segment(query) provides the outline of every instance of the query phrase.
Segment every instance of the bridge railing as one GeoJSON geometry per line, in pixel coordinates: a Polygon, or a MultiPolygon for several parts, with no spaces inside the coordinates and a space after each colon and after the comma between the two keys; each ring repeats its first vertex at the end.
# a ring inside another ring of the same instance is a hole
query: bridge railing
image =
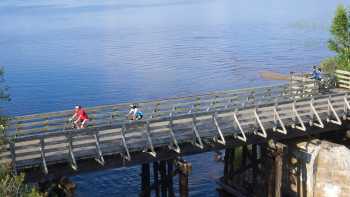
{"type": "Polygon", "coordinates": [[[313,79],[306,74],[295,73],[291,73],[291,77],[289,83],[291,94],[295,94],[300,95],[304,97],[307,96],[311,96],[317,94],[318,90],[318,83],[313,79]]]}
{"type": "Polygon", "coordinates": [[[144,150],[153,155],[157,154],[155,148],[162,146],[167,146],[176,152],[180,152],[179,143],[190,142],[203,149],[204,139],[215,139],[219,143],[225,144],[225,137],[231,135],[242,141],[246,141],[249,135],[258,135],[266,138],[268,128],[286,135],[286,127],[291,126],[305,133],[307,124],[323,128],[326,123],[341,124],[340,117],[347,117],[347,113],[350,108],[348,101],[348,95],[344,93],[335,93],[327,95],[319,95],[312,97],[289,99],[280,98],[271,102],[262,102],[249,105],[243,103],[227,108],[213,108],[208,110],[194,111],[171,116],[156,117],[139,121],[113,122],[109,125],[102,124],[98,126],[80,130],[72,130],[45,132],[17,136],[9,139],[8,144],[3,147],[9,151],[2,152],[0,156],[0,162],[12,162],[15,169],[37,166],[42,166],[47,174],[47,166],[53,163],[70,161],[73,170],[78,168],[76,160],[84,158],[95,158],[103,165],[103,156],[114,154],[123,154],[126,160],[131,160],[131,152],[135,151],[144,150]]]}
{"type": "Polygon", "coordinates": [[[350,89],[350,72],[348,71],[341,70],[337,69],[335,72],[337,80],[337,86],[341,88],[350,89]]]}
{"type": "MultiPolygon", "coordinates": [[[[206,111],[225,108],[235,107],[241,105],[249,105],[258,103],[271,102],[275,99],[280,97],[291,98],[305,93],[302,92],[292,91],[289,85],[281,85],[279,86],[256,88],[250,88],[237,90],[217,92],[193,96],[184,97],[142,102],[136,102],[139,106],[140,110],[144,112],[144,118],[145,120],[172,115],[179,115],[194,112],[206,111]]],[[[73,115],[73,110],[66,110],[66,111],[20,116],[15,117],[9,121],[9,126],[6,132],[7,136],[35,134],[46,132],[64,131],[71,128],[68,119],[73,115]]],[[[125,104],[108,105],[86,108],[86,110],[91,120],[89,123],[89,127],[95,127],[111,125],[113,123],[124,123],[129,121],[126,117],[131,103],[123,103],[125,104]]]]}

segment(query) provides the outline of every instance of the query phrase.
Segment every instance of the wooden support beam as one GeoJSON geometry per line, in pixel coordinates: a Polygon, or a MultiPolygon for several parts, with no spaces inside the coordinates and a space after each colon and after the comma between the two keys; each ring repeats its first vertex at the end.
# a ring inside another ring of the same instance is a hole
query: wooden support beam
{"type": "Polygon", "coordinates": [[[144,163],[143,165],[142,163],[141,176],[141,192],[140,196],[145,197],[149,197],[151,196],[150,183],[150,168],[148,163],[144,163]]]}
{"type": "Polygon", "coordinates": [[[341,125],[342,125],[342,123],[339,117],[332,104],[331,100],[332,98],[330,94],[327,103],[328,101],[328,115],[327,122],[330,122],[334,124],[341,125]],[[335,116],[335,120],[331,118],[333,114],[334,118],[335,116]]]}
{"type": "Polygon", "coordinates": [[[349,116],[348,118],[349,114],[350,106],[348,99],[348,95],[347,92],[344,96],[343,101],[344,99],[344,107],[343,120],[349,120],[349,116]]]}
{"type": "Polygon", "coordinates": [[[242,158],[240,166],[241,167],[245,166],[247,164],[248,152],[248,145],[243,145],[242,148],[242,158]]]}
{"type": "Polygon", "coordinates": [[[313,97],[310,101],[311,115],[310,126],[313,126],[314,125],[320,128],[324,128],[324,125],[319,115],[319,114],[316,109],[314,105],[314,99],[313,97]],[[316,116],[317,122],[316,124],[314,121],[314,116],[316,116]]]}
{"type": "Polygon", "coordinates": [[[275,197],[282,197],[282,184],[283,170],[282,166],[283,168],[283,148],[278,148],[278,150],[276,150],[277,154],[276,154],[274,159],[275,175],[275,197]]]}
{"type": "Polygon", "coordinates": [[[175,136],[173,126],[173,122],[172,115],[171,113],[170,118],[169,124],[168,126],[170,135],[172,140],[168,147],[172,150],[179,154],[180,154],[181,150],[178,144],[178,142],[175,136]]]}
{"type": "Polygon", "coordinates": [[[160,196],[159,181],[159,166],[158,161],[154,161],[156,162],[153,162],[153,176],[154,182],[153,187],[155,191],[155,196],[158,197],[160,196]]]}
{"type": "Polygon", "coordinates": [[[274,107],[274,120],[273,131],[275,131],[285,134],[287,134],[287,130],[284,123],[283,122],[278,112],[278,106],[277,101],[274,107]],[[278,129],[278,124],[281,127],[279,128],[278,129]]]}
{"type": "Polygon", "coordinates": [[[167,161],[167,171],[168,187],[168,197],[175,197],[175,195],[173,187],[173,182],[174,166],[174,160],[172,159],[168,160],[167,161]]]}
{"type": "Polygon", "coordinates": [[[237,137],[236,135],[237,139],[238,139],[244,142],[248,141],[247,140],[245,133],[241,126],[236,114],[237,111],[233,113],[234,121],[235,124],[233,125],[237,125],[238,129],[239,127],[240,134],[237,134],[237,137]]]}
{"type": "Polygon", "coordinates": [[[192,170],[192,166],[191,164],[187,162],[182,160],[183,161],[178,161],[177,163],[179,171],[179,189],[180,197],[187,197],[189,196],[188,181],[188,177],[192,170]]]}
{"type": "Polygon", "coordinates": [[[233,178],[235,172],[235,168],[237,168],[237,166],[235,166],[236,155],[237,148],[232,148],[231,150],[230,148],[229,159],[229,170],[228,175],[230,179],[234,179],[233,178]]]}
{"type": "Polygon", "coordinates": [[[16,152],[15,143],[15,139],[9,139],[9,145],[11,156],[11,161],[12,171],[14,175],[17,175],[17,171],[16,158],[16,152]]]}
{"type": "MultiPolygon", "coordinates": [[[[268,196],[271,197],[281,197],[282,195],[283,165],[283,159],[284,145],[281,143],[271,140],[268,142],[269,150],[270,151],[272,157],[270,165],[270,169],[268,175],[268,182],[267,180],[268,186],[268,196]]],[[[268,164],[266,167],[269,168],[268,164]]]]}
{"type": "Polygon", "coordinates": [[[204,147],[203,143],[198,131],[196,124],[196,119],[194,115],[192,117],[192,122],[193,138],[193,144],[198,147],[198,148],[203,149],[204,147]]]}
{"type": "Polygon", "coordinates": [[[252,181],[252,185],[255,186],[256,186],[257,182],[258,170],[258,155],[257,151],[258,145],[254,144],[253,143],[252,148],[251,162],[253,165],[252,181]]]}
{"type": "Polygon", "coordinates": [[[145,150],[144,151],[148,153],[154,157],[156,157],[156,152],[153,145],[151,137],[150,128],[150,123],[148,120],[146,124],[146,130],[145,128],[144,133],[146,137],[148,145],[148,148],[145,150]]]}
{"type": "Polygon", "coordinates": [[[302,131],[306,131],[306,129],[305,125],[298,112],[296,108],[296,101],[294,101],[292,105],[293,117],[293,121],[292,128],[294,128],[298,129],[302,131]],[[299,125],[295,122],[298,121],[299,125]]]}
{"type": "Polygon", "coordinates": [[[126,126],[125,123],[121,130],[121,134],[122,140],[121,142],[123,147],[124,147],[124,152],[121,153],[121,155],[124,161],[130,161],[131,159],[131,158],[128,147],[126,142],[125,135],[126,130],[126,126]]]}
{"type": "Polygon", "coordinates": [[[160,162],[159,168],[161,180],[161,196],[163,197],[167,197],[167,189],[168,185],[167,174],[166,164],[167,164],[165,160],[161,161],[160,162]]]}
{"type": "Polygon", "coordinates": [[[230,162],[229,164],[230,153],[231,149],[226,148],[225,150],[224,163],[224,183],[227,183],[229,178],[230,162]]]}
{"type": "Polygon", "coordinates": [[[215,112],[212,117],[214,124],[215,125],[219,135],[215,137],[214,138],[215,141],[221,144],[225,145],[226,143],[224,136],[217,120],[217,116],[215,112]]]}
{"type": "Polygon", "coordinates": [[[78,168],[74,154],[73,149],[73,138],[72,134],[73,135],[71,130],[70,130],[66,132],[68,133],[66,137],[67,139],[68,156],[68,159],[70,163],[70,167],[77,172],[78,168]]]}
{"type": "Polygon", "coordinates": [[[103,166],[105,163],[103,156],[102,150],[101,150],[100,146],[100,142],[98,134],[98,132],[96,132],[94,136],[96,148],[96,161],[103,166]]]}
{"type": "Polygon", "coordinates": [[[41,138],[40,141],[40,149],[42,162],[43,172],[46,174],[48,174],[48,170],[46,162],[45,151],[45,145],[44,138],[41,138]]]}
{"type": "Polygon", "coordinates": [[[254,114],[258,124],[260,128],[261,132],[257,131],[260,129],[256,129],[255,134],[257,134],[257,135],[262,137],[265,138],[267,137],[267,134],[263,124],[262,123],[258,114],[257,108],[254,109],[254,114]]]}

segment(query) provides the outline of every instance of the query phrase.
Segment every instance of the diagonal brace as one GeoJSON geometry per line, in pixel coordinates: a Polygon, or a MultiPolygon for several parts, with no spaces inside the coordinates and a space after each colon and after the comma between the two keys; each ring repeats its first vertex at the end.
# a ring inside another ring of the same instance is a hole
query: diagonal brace
{"type": "Polygon", "coordinates": [[[103,166],[105,163],[101,148],[100,147],[100,142],[98,134],[98,133],[97,131],[94,135],[96,150],[96,156],[95,160],[100,164],[103,166]]]}
{"type": "Polygon", "coordinates": [[[292,105],[293,119],[294,123],[293,121],[292,128],[294,128],[298,129],[302,131],[306,131],[306,129],[305,125],[302,120],[296,108],[296,102],[294,101],[292,105]],[[298,121],[300,125],[300,126],[295,123],[296,120],[298,120],[298,121]]]}
{"type": "Polygon", "coordinates": [[[258,124],[261,130],[261,132],[256,131],[256,134],[264,138],[268,137],[267,136],[266,130],[265,129],[260,119],[256,108],[254,110],[254,114],[258,124]]]}
{"type": "Polygon", "coordinates": [[[192,118],[192,128],[194,135],[193,144],[201,149],[205,148],[204,147],[203,143],[198,131],[196,124],[196,119],[194,115],[192,118]]]}
{"type": "Polygon", "coordinates": [[[121,130],[121,133],[122,141],[121,141],[125,151],[125,155],[124,153],[121,154],[123,155],[121,155],[124,160],[127,161],[131,161],[131,158],[128,147],[127,145],[125,136],[126,128],[125,124],[124,124],[121,130]]]}
{"type": "Polygon", "coordinates": [[[78,171],[78,168],[74,154],[73,149],[73,140],[71,130],[69,130],[68,133],[68,155],[71,166],[72,169],[76,171],[77,169],[78,171]]]}
{"type": "Polygon", "coordinates": [[[348,99],[347,100],[348,94],[345,94],[344,99],[344,110],[343,119],[345,120],[349,120],[348,113],[350,109],[350,105],[348,99]]]}
{"type": "Polygon", "coordinates": [[[12,162],[11,161],[12,170],[14,175],[17,175],[16,157],[15,144],[15,139],[9,139],[9,146],[11,154],[11,158],[12,162]]]}
{"type": "Polygon", "coordinates": [[[314,125],[320,128],[324,128],[324,125],[319,115],[314,106],[314,99],[312,98],[310,102],[310,106],[312,114],[311,113],[311,117],[310,126],[314,125]],[[318,122],[319,123],[314,123],[313,121],[315,115],[316,117],[316,118],[318,122]]]}
{"type": "Polygon", "coordinates": [[[235,111],[233,115],[234,119],[234,124],[235,122],[238,127],[241,134],[241,136],[239,135],[235,136],[238,137],[236,138],[244,142],[248,141],[247,140],[245,133],[242,128],[236,114],[236,113],[235,111]]]}
{"type": "Polygon", "coordinates": [[[43,168],[45,174],[48,174],[48,170],[46,161],[45,152],[45,144],[44,139],[42,136],[40,139],[40,149],[42,162],[43,168]]]}
{"type": "Polygon", "coordinates": [[[216,136],[215,139],[218,143],[225,145],[226,143],[226,142],[221,129],[218,123],[217,119],[217,115],[215,112],[212,117],[214,123],[219,134],[219,136],[216,136]]]}
{"type": "Polygon", "coordinates": [[[181,151],[176,138],[174,133],[173,124],[173,120],[171,115],[169,123],[169,129],[170,135],[172,139],[172,142],[168,145],[169,149],[173,150],[177,153],[179,154],[181,151]]]}
{"type": "Polygon", "coordinates": [[[278,112],[277,106],[275,106],[273,110],[274,112],[274,122],[273,131],[275,131],[285,134],[287,134],[287,131],[283,122],[278,112]],[[279,122],[281,128],[278,128],[277,126],[279,122]]]}
{"type": "Polygon", "coordinates": [[[153,156],[154,157],[156,157],[156,154],[152,141],[150,134],[151,136],[150,129],[150,123],[148,120],[146,124],[146,130],[145,128],[144,133],[147,139],[148,145],[149,146],[148,149],[150,149],[150,152],[146,150],[146,152],[153,156]]]}
{"type": "Polygon", "coordinates": [[[329,97],[328,100],[328,115],[327,122],[330,122],[334,124],[341,125],[342,125],[342,123],[332,104],[331,101],[331,97],[329,97]],[[333,114],[336,120],[331,119],[331,114],[333,114]]]}

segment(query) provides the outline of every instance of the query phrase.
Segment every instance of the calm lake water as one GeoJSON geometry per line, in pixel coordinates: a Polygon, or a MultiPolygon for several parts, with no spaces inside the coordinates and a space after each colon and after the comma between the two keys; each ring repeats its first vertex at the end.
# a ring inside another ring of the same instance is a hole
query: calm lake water
{"type": "MultiPolygon", "coordinates": [[[[342,3],[350,6],[350,1],[302,0],[285,1],[277,0],[253,1],[235,0],[133,0],[126,1],[96,0],[83,1],[71,0],[54,0],[50,1],[38,0],[1,0],[0,5],[0,63],[6,70],[6,82],[10,89],[12,101],[3,105],[5,112],[11,115],[19,115],[68,109],[77,104],[89,106],[200,93],[208,91],[221,90],[272,84],[277,82],[262,80],[257,73],[265,69],[286,73],[293,71],[305,72],[310,70],[311,65],[317,64],[325,58],[334,55],[327,50],[326,43],[329,38],[328,29],[337,4],[342,3]]],[[[137,196],[140,188],[139,166],[117,169],[71,177],[78,183],[77,196],[137,196]]],[[[193,163],[193,172],[190,178],[190,196],[217,196],[214,180],[222,175],[222,164],[214,162],[212,152],[185,158],[193,163]]]]}

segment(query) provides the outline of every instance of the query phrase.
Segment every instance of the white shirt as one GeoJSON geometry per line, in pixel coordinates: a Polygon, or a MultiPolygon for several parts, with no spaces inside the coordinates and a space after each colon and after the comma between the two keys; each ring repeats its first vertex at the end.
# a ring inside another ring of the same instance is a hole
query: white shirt
{"type": "Polygon", "coordinates": [[[129,114],[133,114],[135,117],[138,111],[139,111],[138,108],[132,108],[131,110],[130,108],[129,114]]]}

